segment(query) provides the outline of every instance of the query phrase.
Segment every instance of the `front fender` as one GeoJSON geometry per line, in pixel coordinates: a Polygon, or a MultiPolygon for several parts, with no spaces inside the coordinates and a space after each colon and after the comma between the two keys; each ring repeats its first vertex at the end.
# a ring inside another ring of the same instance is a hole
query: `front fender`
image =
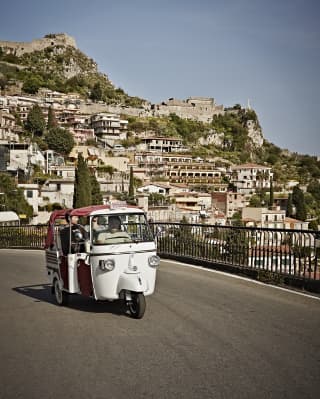
{"type": "Polygon", "coordinates": [[[118,294],[119,293],[123,290],[137,292],[143,292],[147,291],[148,287],[147,282],[141,275],[140,273],[134,274],[125,274],[125,273],[120,276],[118,283],[117,290],[118,294]]]}

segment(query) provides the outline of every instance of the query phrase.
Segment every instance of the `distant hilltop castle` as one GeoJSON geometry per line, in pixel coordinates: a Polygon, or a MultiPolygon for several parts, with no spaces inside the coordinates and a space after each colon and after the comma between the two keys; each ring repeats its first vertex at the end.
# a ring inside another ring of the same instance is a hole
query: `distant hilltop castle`
{"type": "Polygon", "coordinates": [[[211,122],[214,115],[219,115],[224,114],[224,109],[223,105],[216,105],[214,98],[198,97],[190,97],[186,100],[182,100],[171,98],[165,101],[160,104],[154,104],[151,106],[152,116],[167,116],[173,113],[182,118],[192,119],[196,119],[203,122],[211,122]]]}
{"type": "Polygon", "coordinates": [[[39,51],[43,50],[48,47],[61,45],[64,46],[71,46],[77,49],[76,41],[70,36],[64,33],[59,33],[57,34],[48,34],[44,36],[44,38],[32,40],[31,42],[20,42],[4,41],[0,41],[0,47],[4,53],[9,54],[13,54],[19,57],[25,53],[30,53],[34,51],[39,51]]]}

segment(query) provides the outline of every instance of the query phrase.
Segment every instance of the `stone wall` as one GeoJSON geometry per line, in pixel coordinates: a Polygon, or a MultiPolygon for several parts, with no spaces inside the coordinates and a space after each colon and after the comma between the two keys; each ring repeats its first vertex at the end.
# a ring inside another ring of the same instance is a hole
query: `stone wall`
{"type": "Polygon", "coordinates": [[[171,99],[166,102],[162,102],[161,104],[153,104],[152,107],[149,103],[145,104],[143,108],[138,108],[122,106],[110,105],[95,103],[80,104],[80,112],[90,114],[102,112],[106,112],[118,114],[124,114],[139,117],[155,117],[168,116],[173,113],[180,117],[180,118],[198,120],[206,123],[211,122],[214,115],[224,114],[224,109],[223,105],[216,105],[213,99],[191,97],[190,99],[184,100],[171,99]]]}
{"type": "Polygon", "coordinates": [[[19,57],[25,53],[29,53],[35,51],[40,51],[50,46],[58,46],[56,45],[71,46],[77,48],[75,40],[70,36],[66,34],[63,33],[59,34],[46,35],[44,38],[32,40],[31,42],[18,42],[4,41],[0,41],[0,46],[5,53],[10,54],[14,54],[19,57]]]}
{"type": "Polygon", "coordinates": [[[152,106],[151,112],[151,116],[167,116],[173,113],[181,118],[186,119],[195,119],[207,123],[212,121],[213,115],[217,115],[224,114],[224,109],[223,105],[217,105],[213,98],[197,97],[189,97],[188,99],[183,101],[172,98],[160,104],[156,104],[152,106]]]}

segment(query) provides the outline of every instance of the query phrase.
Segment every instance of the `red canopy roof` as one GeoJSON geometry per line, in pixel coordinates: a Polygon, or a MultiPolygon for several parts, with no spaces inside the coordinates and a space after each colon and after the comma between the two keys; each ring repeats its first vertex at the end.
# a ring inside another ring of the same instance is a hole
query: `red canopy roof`
{"type": "Polygon", "coordinates": [[[93,211],[102,210],[109,210],[111,206],[107,205],[91,205],[93,206],[89,206],[75,209],[71,210],[70,215],[73,216],[86,216],[90,215],[93,211]]]}
{"type": "MultiPolygon", "coordinates": [[[[81,207],[83,208],[57,210],[53,211],[50,217],[46,240],[45,245],[45,249],[50,247],[53,243],[54,239],[54,224],[56,219],[64,219],[68,213],[71,216],[89,216],[92,212],[102,210],[107,210],[114,209],[109,205],[91,205],[93,206],[81,207]]],[[[132,208],[132,207],[136,208],[136,206],[125,205],[128,207],[132,208]]]]}
{"type": "Polygon", "coordinates": [[[53,243],[54,239],[54,234],[53,230],[54,226],[54,223],[56,219],[64,219],[66,215],[66,214],[70,213],[71,210],[69,209],[64,209],[60,210],[54,210],[50,216],[49,222],[46,239],[45,244],[45,249],[49,248],[53,243]]]}

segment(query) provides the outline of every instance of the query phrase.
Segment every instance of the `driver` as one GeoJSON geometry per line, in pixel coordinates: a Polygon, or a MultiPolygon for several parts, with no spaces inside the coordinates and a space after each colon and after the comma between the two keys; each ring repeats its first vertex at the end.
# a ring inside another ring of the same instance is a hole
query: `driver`
{"type": "Polygon", "coordinates": [[[121,229],[121,221],[119,217],[114,215],[108,217],[108,225],[107,230],[97,235],[97,243],[118,243],[131,241],[131,238],[129,234],[121,229]]]}
{"type": "Polygon", "coordinates": [[[119,217],[117,216],[110,216],[108,219],[108,230],[106,230],[110,233],[116,233],[121,231],[121,221],[119,217]]]}

